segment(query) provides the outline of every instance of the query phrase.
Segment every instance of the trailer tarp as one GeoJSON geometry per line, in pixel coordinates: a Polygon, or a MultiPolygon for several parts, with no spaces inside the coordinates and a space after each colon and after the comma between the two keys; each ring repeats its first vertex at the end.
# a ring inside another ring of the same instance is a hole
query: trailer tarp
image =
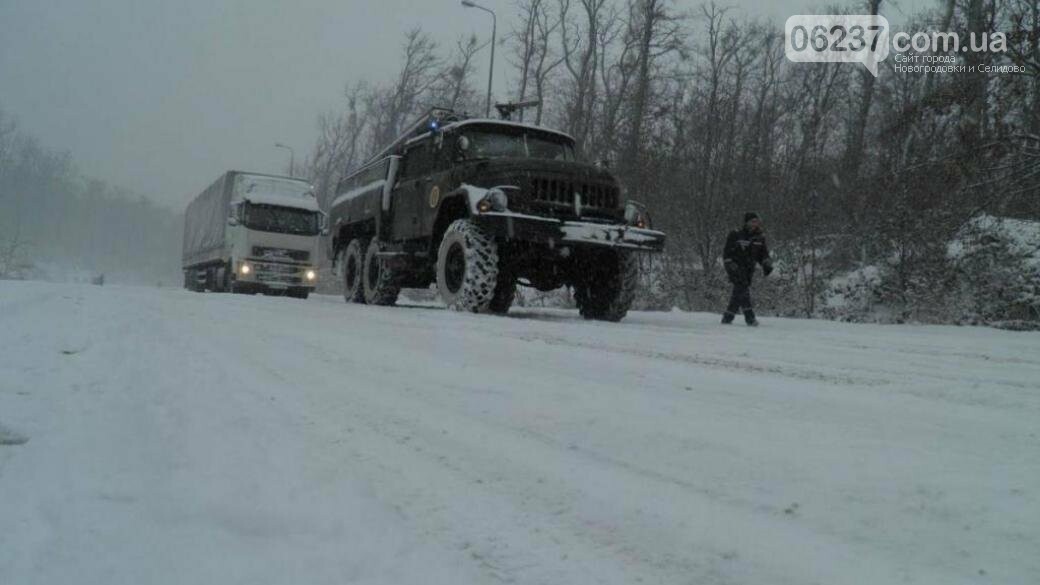
{"type": "Polygon", "coordinates": [[[182,265],[187,266],[221,257],[225,242],[225,233],[229,211],[229,206],[232,190],[226,187],[226,183],[231,177],[231,173],[225,173],[190,203],[186,211],[182,255],[182,265]]]}

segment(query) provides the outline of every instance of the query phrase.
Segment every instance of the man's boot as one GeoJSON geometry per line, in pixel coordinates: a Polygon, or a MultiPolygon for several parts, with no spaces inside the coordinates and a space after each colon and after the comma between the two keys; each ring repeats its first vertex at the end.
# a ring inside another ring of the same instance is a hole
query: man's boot
{"type": "Polygon", "coordinates": [[[735,316],[733,312],[725,311],[722,317],[721,324],[728,325],[733,323],[735,316]]]}
{"type": "Polygon", "coordinates": [[[758,322],[756,318],[753,310],[749,309],[744,311],[744,316],[746,324],[753,327],[758,326],[758,322]]]}

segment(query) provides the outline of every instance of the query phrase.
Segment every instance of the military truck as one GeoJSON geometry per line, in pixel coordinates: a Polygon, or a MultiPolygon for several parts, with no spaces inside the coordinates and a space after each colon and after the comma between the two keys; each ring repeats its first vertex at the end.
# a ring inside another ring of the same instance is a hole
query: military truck
{"type": "Polygon", "coordinates": [[[329,211],[331,234],[329,251],[337,278],[342,278],[347,302],[394,305],[401,288],[425,288],[436,282],[440,297],[452,309],[473,312],[507,313],[519,284],[545,291],[572,286],[576,303],[584,318],[619,322],[632,304],[638,278],[637,253],[662,251],[666,234],[652,229],[648,212],[639,203],[623,201],[617,179],[605,168],[576,160],[574,139],[561,132],[507,120],[470,118],[445,109],[433,109],[364,166],[341,181],[329,211]]]}
{"type": "Polygon", "coordinates": [[[310,182],[296,178],[228,170],[190,203],[186,210],[182,254],[185,289],[203,291],[275,294],[306,298],[316,285],[318,272],[319,235],[326,226],[326,217],[320,210],[310,182]]]}

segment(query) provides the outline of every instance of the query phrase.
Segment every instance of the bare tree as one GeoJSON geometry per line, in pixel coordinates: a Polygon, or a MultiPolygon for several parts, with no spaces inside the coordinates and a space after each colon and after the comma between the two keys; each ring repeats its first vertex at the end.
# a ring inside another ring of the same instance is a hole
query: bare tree
{"type": "Polygon", "coordinates": [[[318,123],[319,135],[312,152],[307,161],[311,179],[315,185],[320,204],[327,209],[333,196],[336,185],[343,175],[356,167],[362,160],[365,153],[361,152],[361,141],[368,127],[368,117],[358,112],[362,98],[368,87],[362,83],[357,83],[345,89],[346,109],[341,113],[326,113],[319,116],[318,123]]]}
{"type": "MultiPolygon", "coordinates": [[[[553,13],[547,0],[522,0],[519,6],[520,20],[512,35],[515,59],[514,66],[519,72],[518,89],[518,101],[525,101],[532,97],[539,104],[535,109],[535,124],[541,124],[546,105],[545,92],[553,72],[564,62],[564,58],[551,47],[552,39],[563,24],[562,15],[553,13]]],[[[526,112],[521,109],[519,116],[521,121],[525,119],[526,112]]]]}
{"type": "Polygon", "coordinates": [[[740,98],[729,93],[728,77],[730,66],[744,46],[745,36],[727,15],[728,10],[712,4],[702,7],[702,13],[705,23],[705,43],[701,49],[703,61],[700,74],[702,85],[696,100],[689,103],[687,115],[692,119],[691,129],[700,139],[690,145],[690,162],[686,171],[690,184],[695,188],[690,203],[694,213],[694,223],[690,227],[696,235],[696,248],[705,272],[711,271],[717,259],[721,245],[720,233],[725,223],[723,217],[727,204],[724,186],[719,184],[719,165],[724,163],[726,104],[740,98]]]}
{"type": "Polygon", "coordinates": [[[9,165],[12,152],[14,145],[14,141],[16,134],[16,127],[15,122],[8,117],[1,109],[0,112],[0,178],[9,165]]]}
{"type": "Polygon", "coordinates": [[[26,256],[29,246],[29,242],[21,236],[20,225],[16,224],[12,230],[6,234],[0,242],[0,280],[15,276],[18,272],[31,266],[26,256]]]}
{"type": "Polygon", "coordinates": [[[560,26],[560,41],[564,64],[570,75],[570,83],[565,110],[565,118],[568,132],[575,137],[579,151],[585,152],[589,150],[590,135],[599,99],[599,87],[596,74],[598,61],[599,41],[609,15],[609,0],[559,0],[560,26]],[[572,4],[580,5],[580,13],[576,15],[572,4]]]}
{"type": "Polygon", "coordinates": [[[403,62],[392,84],[386,87],[374,89],[367,97],[365,106],[373,126],[371,150],[375,150],[396,138],[421,107],[430,105],[426,99],[438,81],[442,68],[442,62],[437,53],[437,44],[431,37],[420,29],[416,28],[406,33],[403,49],[403,62]]]}
{"type": "Polygon", "coordinates": [[[430,88],[429,104],[463,111],[476,110],[478,106],[476,96],[476,91],[470,83],[475,70],[474,55],[484,47],[479,45],[476,35],[471,35],[457,40],[451,59],[447,62],[439,76],[439,80],[430,88]]]}
{"type": "MultiPolygon", "coordinates": [[[[854,118],[850,120],[844,156],[843,172],[844,184],[853,186],[857,181],[862,160],[866,131],[870,118],[870,112],[873,102],[876,77],[866,70],[861,70],[859,74],[861,88],[859,95],[853,98],[859,102],[854,118]]],[[[869,14],[877,15],[881,4],[881,0],[868,0],[869,14]]]]}
{"type": "Polygon", "coordinates": [[[680,20],[670,9],[669,0],[628,0],[627,35],[635,49],[635,78],[631,98],[628,102],[629,107],[627,128],[621,153],[621,167],[636,185],[645,184],[645,178],[639,176],[644,128],[654,81],[653,69],[659,60],[674,52],[684,52],[684,40],[680,20]]]}

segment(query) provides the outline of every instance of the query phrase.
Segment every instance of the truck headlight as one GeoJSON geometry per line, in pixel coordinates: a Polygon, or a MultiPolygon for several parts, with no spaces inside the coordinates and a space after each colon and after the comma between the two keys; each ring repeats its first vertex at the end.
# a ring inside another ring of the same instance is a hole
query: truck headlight
{"type": "Polygon", "coordinates": [[[243,275],[247,275],[251,273],[251,268],[249,264],[247,264],[243,263],[240,267],[239,272],[243,275]]]}
{"type": "Polygon", "coordinates": [[[305,276],[308,281],[314,281],[317,277],[317,272],[312,269],[306,271],[305,276]]]}
{"type": "Polygon", "coordinates": [[[624,216],[626,222],[635,227],[645,229],[650,227],[650,223],[649,216],[643,207],[633,202],[628,202],[625,207],[624,216]]]}
{"type": "Polygon", "coordinates": [[[489,211],[495,211],[500,212],[508,210],[508,197],[502,189],[496,188],[492,188],[486,193],[485,197],[480,200],[477,205],[478,211],[485,213],[489,211]]]}
{"type": "Polygon", "coordinates": [[[486,196],[491,204],[491,208],[496,211],[505,211],[508,207],[508,197],[504,191],[500,189],[494,188],[488,192],[486,196]]]}

